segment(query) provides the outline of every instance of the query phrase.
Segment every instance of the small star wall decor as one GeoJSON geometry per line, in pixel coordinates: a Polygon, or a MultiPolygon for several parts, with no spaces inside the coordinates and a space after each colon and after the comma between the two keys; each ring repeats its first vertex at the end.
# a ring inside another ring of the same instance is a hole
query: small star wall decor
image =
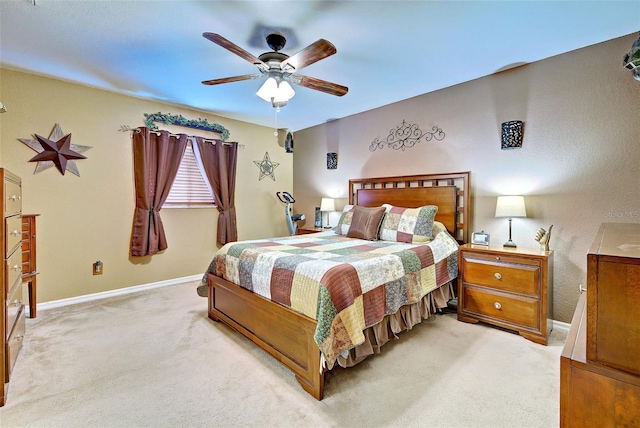
{"type": "Polygon", "coordinates": [[[260,170],[259,181],[263,179],[264,177],[269,176],[275,182],[275,176],[274,171],[280,163],[272,162],[270,159],[268,152],[266,152],[262,161],[254,161],[254,163],[260,170]]]}
{"type": "Polygon", "coordinates": [[[55,166],[63,176],[67,170],[76,175],[80,176],[75,160],[80,159],[87,159],[82,153],[93,147],[71,144],[71,134],[64,135],[59,124],[56,124],[48,139],[34,133],[35,139],[18,139],[23,143],[39,153],[28,161],[37,163],[34,173],[35,174],[55,166]]]}

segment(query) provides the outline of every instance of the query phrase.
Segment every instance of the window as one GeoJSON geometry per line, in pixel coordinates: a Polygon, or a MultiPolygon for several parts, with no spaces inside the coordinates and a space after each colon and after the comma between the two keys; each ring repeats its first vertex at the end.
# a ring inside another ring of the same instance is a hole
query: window
{"type": "Polygon", "coordinates": [[[215,203],[211,189],[201,164],[196,158],[192,141],[189,141],[182,159],[176,176],[167,199],[163,205],[163,208],[209,208],[215,206],[215,203]]]}

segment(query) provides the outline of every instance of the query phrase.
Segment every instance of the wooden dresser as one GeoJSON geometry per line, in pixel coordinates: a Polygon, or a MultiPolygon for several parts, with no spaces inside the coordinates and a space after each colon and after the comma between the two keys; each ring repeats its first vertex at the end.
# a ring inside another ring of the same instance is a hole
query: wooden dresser
{"type": "Polygon", "coordinates": [[[23,282],[28,284],[29,304],[29,318],[36,318],[37,292],[37,285],[36,281],[37,277],[36,250],[36,217],[40,214],[22,214],[22,278],[23,282]]]}
{"type": "Polygon", "coordinates": [[[560,427],[640,427],[640,224],[628,224],[605,223],[601,227],[587,256],[587,291],[581,295],[560,360],[560,427]]]}
{"type": "Polygon", "coordinates": [[[23,301],[22,278],[22,229],[21,210],[22,206],[21,179],[17,176],[4,169],[0,168],[0,178],[3,184],[2,190],[3,210],[4,221],[2,229],[2,252],[4,256],[4,262],[0,270],[0,277],[3,278],[4,288],[0,305],[2,312],[1,321],[4,342],[0,352],[0,374],[4,381],[4,386],[0,400],[0,405],[5,405],[12,370],[18,354],[21,348],[25,330],[25,313],[23,301]]]}
{"type": "Polygon", "coordinates": [[[480,321],[516,331],[524,337],[537,343],[547,345],[548,336],[552,329],[553,251],[543,251],[535,249],[517,248],[505,248],[501,246],[488,246],[465,244],[460,247],[459,254],[458,300],[458,320],[476,323],[480,321]]]}

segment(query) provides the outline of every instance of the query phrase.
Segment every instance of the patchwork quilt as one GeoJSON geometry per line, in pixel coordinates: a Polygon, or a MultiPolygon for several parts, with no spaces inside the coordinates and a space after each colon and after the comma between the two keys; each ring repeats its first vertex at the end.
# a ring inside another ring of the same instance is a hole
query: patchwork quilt
{"type": "Polygon", "coordinates": [[[316,320],[317,326],[314,337],[328,369],[332,368],[338,355],[364,342],[363,330],[378,323],[387,315],[395,313],[401,306],[418,302],[428,293],[457,277],[457,242],[440,223],[435,223],[433,241],[420,244],[362,240],[339,235],[332,231],[295,236],[228,243],[218,251],[202,281],[206,281],[207,273],[212,273],[262,296],[316,320]]]}

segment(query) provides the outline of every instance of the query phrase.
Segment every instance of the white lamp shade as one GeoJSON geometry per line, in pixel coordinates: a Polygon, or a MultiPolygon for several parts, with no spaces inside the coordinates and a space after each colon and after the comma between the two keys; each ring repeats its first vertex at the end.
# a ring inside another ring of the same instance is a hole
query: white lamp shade
{"type": "Polygon", "coordinates": [[[511,218],[516,217],[527,217],[525,205],[524,198],[523,196],[499,196],[497,199],[495,217],[507,217],[511,218]]]}
{"type": "Polygon", "coordinates": [[[256,93],[261,98],[266,101],[276,103],[281,103],[286,102],[295,96],[295,92],[289,83],[283,80],[279,82],[273,77],[269,77],[256,93]]]}
{"type": "Polygon", "coordinates": [[[322,198],[321,202],[320,211],[324,212],[335,211],[335,200],[332,198],[322,198]]]}

